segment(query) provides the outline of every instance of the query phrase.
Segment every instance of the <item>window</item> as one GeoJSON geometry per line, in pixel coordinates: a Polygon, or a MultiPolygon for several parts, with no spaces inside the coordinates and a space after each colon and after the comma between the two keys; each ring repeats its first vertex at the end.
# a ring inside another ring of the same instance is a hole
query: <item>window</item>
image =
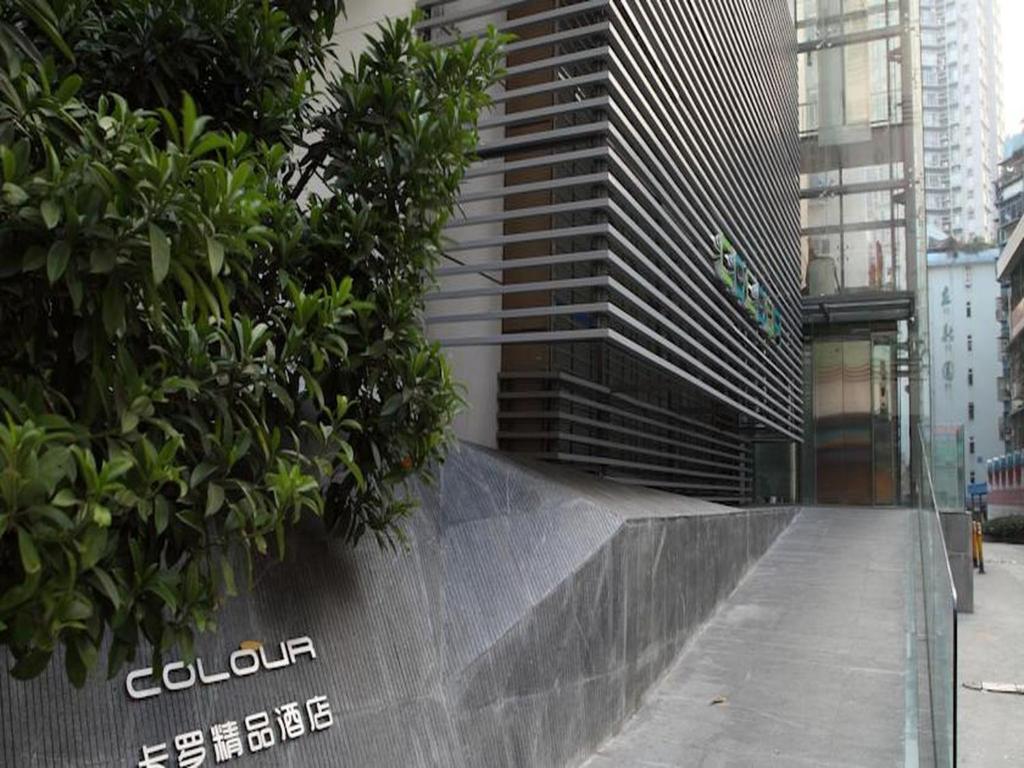
{"type": "Polygon", "coordinates": [[[975,440],[973,436],[969,440],[969,452],[972,457],[975,453],[975,440]]]}
{"type": "MultiPolygon", "coordinates": [[[[973,401],[968,404],[968,420],[974,420],[975,416],[975,405],[973,401]]],[[[973,444],[973,437],[972,439],[971,439],[973,444]]],[[[973,449],[972,452],[973,454],[973,449]]]]}
{"type": "Polygon", "coordinates": [[[973,369],[968,369],[968,373],[967,378],[968,386],[974,386],[974,374],[973,369]]]}
{"type": "Polygon", "coordinates": [[[973,339],[972,335],[968,335],[967,338],[967,351],[969,352],[973,351],[973,339]]]}
{"type": "Polygon", "coordinates": [[[972,313],[971,302],[967,301],[969,302],[966,302],[966,315],[967,319],[972,317],[972,313]]]}

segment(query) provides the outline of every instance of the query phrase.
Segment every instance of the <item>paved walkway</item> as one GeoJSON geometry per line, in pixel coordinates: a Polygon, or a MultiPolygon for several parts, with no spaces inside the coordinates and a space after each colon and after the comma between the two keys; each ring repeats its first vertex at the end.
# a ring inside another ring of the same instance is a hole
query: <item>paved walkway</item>
{"type": "Polygon", "coordinates": [[[586,768],[639,768],[753,766],[902,766],[904,762],[907,633],[906,578],[903,556],[909,544],[909,513],[901,510],[832,509],[805,509],[707,625],[633,719],[586,763],[586,768]]]}
{"type": "MultiPolygon", "coordinates": [[[[958,661],[960,681],[1024,683],[1024,550],[1024,546],[985,542],[986,574],[974,576],[974,613],[958,617],[958,661]]],[[[1024,696],[979,692],[961,687],[958,694],[959,767],[1024,766],[1024,696]]]]}

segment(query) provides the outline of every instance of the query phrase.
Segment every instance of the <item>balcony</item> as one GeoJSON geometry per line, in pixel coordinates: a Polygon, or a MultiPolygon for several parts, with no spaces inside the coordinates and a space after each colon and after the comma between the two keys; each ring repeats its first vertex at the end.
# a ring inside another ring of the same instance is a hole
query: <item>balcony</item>
{"type": "Polygon", "coordinates": [[[1011,398],[1011,390],[1009,380],[1005,377],[997,377],[997,399],[1000,401],[1009,401],[1011,398]]]}

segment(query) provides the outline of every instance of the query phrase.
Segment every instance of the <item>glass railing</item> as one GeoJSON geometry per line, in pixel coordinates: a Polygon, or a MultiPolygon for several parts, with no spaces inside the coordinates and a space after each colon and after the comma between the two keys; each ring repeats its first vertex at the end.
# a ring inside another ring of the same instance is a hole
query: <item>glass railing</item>
{"type": "Polygon", "coordinates": [[[926,642],[918,645],[916,672],[908,677],[919,680],[918,694],[929,699],[919,708],[918,735],[919,754],[914,765],[934,765],[940,768],[953,768],[956,764],[956,691],[957,681],[956,590],[951,572],[931,461],[931,443],[922,432],[919,438],[922,446],[919,478],[920,500],[915,514],[920,554],[914,552],[918,567],[914,567],[914,591],[918,596],[914,603],[918,606],[917,635],[926,642]],[[922,684],[921,675],[927,675],[926,686],[922,684]]]}

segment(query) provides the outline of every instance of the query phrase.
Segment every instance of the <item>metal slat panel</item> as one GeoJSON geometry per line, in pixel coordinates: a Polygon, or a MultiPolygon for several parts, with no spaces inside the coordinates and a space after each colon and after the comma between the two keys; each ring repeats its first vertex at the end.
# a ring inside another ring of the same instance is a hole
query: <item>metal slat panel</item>
{"type": "Polygon", "coordinates": [[[751,491],[750,463],[753,432],[799,441],[802,428],[799,165],[795,34],[785,0],[610,0],[606,2],[425,0],[419,3],[431,15],[419,28],[444,44],[459,30],[475,36],[489,23],[520,35],[507,52],[507,78],[496,91],[495,111],[481,122],[480,160],[469,170],[458,216],[451,223],[441,288],[429,300],[428,326],[451,348],[501,346],[497,442],[508,450],[580,465],[621,479],[722,498],[746,499],[751,491]],[[753,274],[781,312],[787,332],[779,343],[768,342],[719,282],[711,259],[714,236],[722,232],[736,243],[753,274]]]}

